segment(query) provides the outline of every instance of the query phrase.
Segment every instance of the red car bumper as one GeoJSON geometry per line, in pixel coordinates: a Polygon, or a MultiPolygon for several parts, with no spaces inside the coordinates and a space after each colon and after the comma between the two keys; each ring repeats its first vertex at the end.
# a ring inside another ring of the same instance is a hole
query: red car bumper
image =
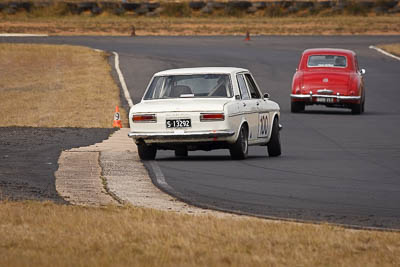
{"type": "Polygon", "coordinates": [[[294,102],[303,102],[311,104],[335,104],[344,103],[355,104],[359,104],[361,100],[361,96],[354,96],[334,95],[330,95],[310,94],[291,94],[291,101],[294,102]]]}

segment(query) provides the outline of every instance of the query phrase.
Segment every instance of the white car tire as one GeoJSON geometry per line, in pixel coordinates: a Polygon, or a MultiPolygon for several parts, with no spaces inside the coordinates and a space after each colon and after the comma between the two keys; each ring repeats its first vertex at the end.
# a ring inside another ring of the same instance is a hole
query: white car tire
{"type": "Polygon", "coordinates": [[[137,146],[138,150],[138,154],[141,160],[154,160],[156,156],[157,150],[157,149],[154,145],[138,144],[137,146]]]}
{"type": "Polygon", "coordinates": [[[303,112],[305,109],[305,103],[303,102],[291,102],[291,111],[292,113],[296,113],[303,112]]]}
{"type": "Polygon", "coordinates": [[[281,155],[281,150],[280,135],[279,122],[277,118],[276,119],[275,117],[274,122],[272,127],[271,138],[267,145],[268,151],[268,155],[271,157],[276,157],[281,155]]]}
{"type": "Polygon", "coordinates": [[[234,159],[239,160],[247,158],[248,154],[248,132],[246,127],[242,126],[240,130],[239,135],[235,143],[231,145],[230,149],[230,153],[233,160],[234,159]]]}
{"type": "Polygon", "coordinates": [[[186,146],[182,146],[184,147],[179,147],[176,149],[175,150],[175,156],[178,157],[187,157],[188,155],[188,150],[186,146]]]}

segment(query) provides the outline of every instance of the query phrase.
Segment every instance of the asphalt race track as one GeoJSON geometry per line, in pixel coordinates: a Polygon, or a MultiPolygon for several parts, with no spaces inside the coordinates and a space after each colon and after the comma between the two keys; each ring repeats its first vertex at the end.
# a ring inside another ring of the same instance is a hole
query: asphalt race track
{"type": "Polygon", "coordinates": [[[283,153],[279,158],[268,158],[265,147],[250,147],[248,160],[232,161],[227,150],[207,152],[190,152],[187,159],[176,159],[171,151],[158,151],[157,162],[168,184],[174,189],[170,192],[190,203],[202,206],[261,216],[330,222],[373,227],[400,228],[400,62],[372,50],[368,46],[383,43],[400,42],[400,36],[353,37],[281,37],[275,36],[253,37],[250,42],[243,41],[244,37],[57,37],[41,38],[0,38],[0,42],[35,42],[82,45],[120,53],[121,67],[134,102],[139,101],[148,82],[154,72],[170,68],[205,66],[231,66],[249,68],[264,92],[270,92],[271,98],[281,105],[281,124],[285,127],[281,133],[283,153]],[[358,53],[360,66],[366,69],[366,112],[362,115],[351,115],[350,110],[330,109],[320,106],[309,108],[303,114],[291,114],[289,110],[289,99],[291,80],[302,51],[314,47],[328,47],[352,49],[358,53]]]}

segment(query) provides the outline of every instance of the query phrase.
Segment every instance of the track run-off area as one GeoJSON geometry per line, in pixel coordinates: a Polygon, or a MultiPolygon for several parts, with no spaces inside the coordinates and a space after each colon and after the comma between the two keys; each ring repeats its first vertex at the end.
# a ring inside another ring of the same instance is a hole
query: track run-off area
{"type": "Polygon", "coordinates": [[[400,70],[400,61],[382,54],[368,47],[379,44],[400,42],[400,36],[257,36],[246,42],[242,36],[225,37],[22,37],[0,37],[0,42],[25,42],[80,45],[118,53],[121,69],[134,104],[139,102],[152,75],[158,71],[173,68],[209,66],[245,67],[252,72],[263,92],[267,92],[281,107],[281,123],[284,127],[281,133],[282,157],[268,158],[265,147],[250,147],[248,159],[241,161],[231,161],[228,149],[208,152],[190,152],[187,159],[176,159],[172,151],[159,151],[155,162],[148,164],[153,180],[162,189],[191,204],[221,210],[266,217],[334,223],[359,226],[400,229],[400,94],[399,90],[400,70]],[[358,54],[360,67],[366,69],[365,81],[366,87],[366,112],[361,115],[352,115],[349,109],[329,109],[322,106],[308,107],[304,113],[290,114],[290,94],[291,80],[303,49],[325,47],[352,49],[358,54]],[[168,186],[164,187],[157,182],[160,175],[168,186]]]}

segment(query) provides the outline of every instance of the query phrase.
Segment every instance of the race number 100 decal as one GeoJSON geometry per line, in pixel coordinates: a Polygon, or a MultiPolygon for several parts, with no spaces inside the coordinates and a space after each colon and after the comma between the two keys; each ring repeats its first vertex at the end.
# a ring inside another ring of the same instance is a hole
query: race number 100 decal
{"type": "Polygon", "coordinates": [[[267,137],[268,135],[268,114],[266,113],[262,114],[259,114],[259,123],[258,121],[259,127],[258,126],[259,130],[258,136],[261,137],[267,137]]]}

